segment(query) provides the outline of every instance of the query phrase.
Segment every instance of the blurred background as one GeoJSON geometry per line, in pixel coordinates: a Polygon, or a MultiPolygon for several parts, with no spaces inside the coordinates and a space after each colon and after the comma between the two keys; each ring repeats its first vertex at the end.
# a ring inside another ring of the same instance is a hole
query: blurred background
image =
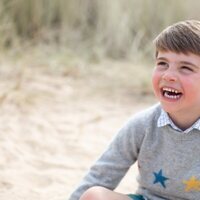
{"type": "Polygon", "coordinates": [[[59,48],[60,51],[68,51],[76,56],[86,58],[90,61],[96,62],[105,58],[118,59],[130,59],[137,60],[146,59],[152,56],[152,40],[162,29],[171,24],[180,20],[195,18],[199,18],[198,8],[200,3],[196,0],[190,1],[184,1],[178,0],[175,2],[172,0],[167,1],[161,0],[126,0],[122,1],[118,0],[113,1],[103,0],[105,1],[97,0],[60,0],[56,1],[42,0],[1,0],[0,5],[0,45],[2,50],[16,48],[26,48],[38,45],[48,46],[49,48],[59,48]]]}
{"type": "Polygon", "coordinates": [[[149,88],[149,73],[152,69],[154,56],[154,48],[152,45],[152,41],[160,31],[167,26],[178,21],[188,19],[199,19],[199,14],[198,9],[200,5],[199,1],[195,0],[191,1],[187,0],[183,1],[179,0],[175,1],[171,0],[167,1],[161,0],[117,0],[113,1],[103,0],[56,0],[0,0],[0,61],[9,63],[15,68],[19,62],[22,68],[29,69],[35,67],[46,67],[50,70],[55,70],[56,74],[59,70],[64,70],[65,75],[82,76],[88,72],[90,77],[93,76],[91,72],[95,73],[94,84],[99,84],[105,89],[108,87],[111,93],[110,87],[114,84],[115,88],[119,86],[138,86],[147,93],[149,88]],[[99,83],[95,75],[103,76],[104,81],[99,83]],[[113,80],[109,84],[109,70],[113,80]],[[117,63],[124,62],[119,66],[109,66],[117,63]],[[112,63],[107,64],[99,64],[108,60],[112,63]],[[129,81],[135,73],[134,81],[129,81]],[[121,69],[124,73],[118,73],[121,69]],[[126,66],[127,61],[130,65],[126,66]],[[104,83],[106,79],[108,83],[104,83]]]}
{"type": "MultiPolygon", "coordinates": [[[[170,0],[166,1],[162,0],[0,0],[0,151],[0,199],[27,199],[32,200],[39,199],[66,199],[81,179],[85,172],[105,147],[123,123],[130,115],[155,103],[151,86],[151,75],[154,64],[154,48],[151,42],[165,27],[181,20],[192,19],[200,19],[199,11],[200,1],[194,0],[170,0]]],[[[118,191],[130,193],[136,186],[133,170],[126,181],[120,185],[118,191]]]]}

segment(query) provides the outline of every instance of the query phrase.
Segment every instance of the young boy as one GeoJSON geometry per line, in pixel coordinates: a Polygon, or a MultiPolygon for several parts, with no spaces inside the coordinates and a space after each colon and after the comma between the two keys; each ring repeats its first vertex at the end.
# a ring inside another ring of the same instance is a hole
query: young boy
{"type": "Polygon", "coordinates": [[[133,116],[119,132],[113,140],[107,149],[90,170],[78,187],[71,195],[70,200],[155,200],[200,200],[200,21],[190,20],[177,23],[169,27],[159,34],[154,41],[156,49],[156,63],[152,78],[154,92],[160,103],[148,109],[133,116]],[[138,181],[139,185],[136,194],[121,194],[113,191],[117,186],[130,167],[138,160],[139,176],[138,181]]]}

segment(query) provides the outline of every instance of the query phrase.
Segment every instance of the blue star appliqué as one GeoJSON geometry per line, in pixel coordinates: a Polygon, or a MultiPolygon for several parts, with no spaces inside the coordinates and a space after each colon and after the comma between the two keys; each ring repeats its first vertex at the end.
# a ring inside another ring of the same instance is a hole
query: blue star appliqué
{"type": "Polygon", "coordinates": [[[153,183],[154,184],[159,183],[165,188],[166,188],[165,181],[169,179],[170,178],[168,178],[164,176],[163,176],[162,172],[162,168],[158,173],[154,172],[153,173],[155,177],[155,179],[153,183]]]}

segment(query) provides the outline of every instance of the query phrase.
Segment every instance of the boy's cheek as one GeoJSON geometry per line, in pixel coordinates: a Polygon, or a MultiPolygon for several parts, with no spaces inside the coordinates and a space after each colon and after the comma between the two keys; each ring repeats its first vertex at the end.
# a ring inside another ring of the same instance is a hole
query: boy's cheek
{"type": "Polygon", "coordinates": [[[157,89],[159,86],[159,81],[160,79],[158,74],[157,73],[153,73],[152,78],[152,83],[154,91],[156,87],[157,89]]]}
{"type": "Polygon", "coordinates": [[[160,81],[160,77],[156,74],[155,73],[152,77],[152,86],[154,94],[158,99],[160,96],[160,86],[159,88],[160,81]]]}

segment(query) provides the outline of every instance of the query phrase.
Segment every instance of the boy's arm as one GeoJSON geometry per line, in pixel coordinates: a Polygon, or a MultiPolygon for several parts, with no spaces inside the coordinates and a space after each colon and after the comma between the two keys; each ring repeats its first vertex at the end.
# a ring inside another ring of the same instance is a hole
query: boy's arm
{"type": "Polygon", "coordinates": [[[138,127],[133,125],[135,121],[130,120],[119,132],[111,143],[107,149],[91,168],[77,188],[71,195],[69,200],[79,200],[80,196],[89,188],[93,186],[102,186],[112,190],[115,189],[130,167],[137,159],[138,154],[142,139],[141,128],[136,128],[138,127]]]}

